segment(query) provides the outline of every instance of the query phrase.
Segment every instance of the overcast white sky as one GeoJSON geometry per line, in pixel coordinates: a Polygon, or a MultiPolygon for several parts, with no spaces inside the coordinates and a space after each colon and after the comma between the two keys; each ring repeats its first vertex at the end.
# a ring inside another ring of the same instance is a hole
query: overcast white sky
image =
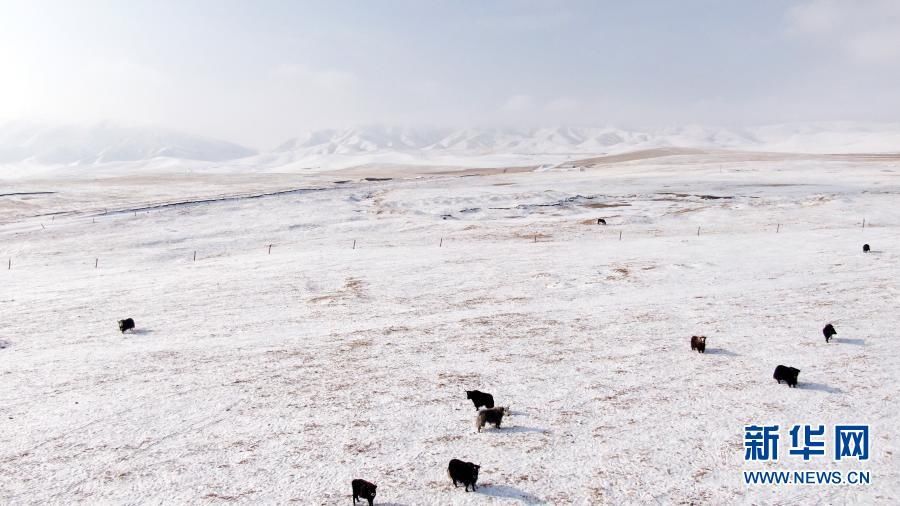
{"type": "Polygon", "coordinates": [[[900,0],[606,1],[199,1],[34,1],[0,0],[0,122],[21,119],[46,122],[85,123],[107,120],[129,124],[153,124],[236,141],[264,149],[310,129],[369,123],[454,126],[616,125],[638,127],[698,123],[733,126],[787,121],[852,120],[900,120],[900,0]]]}

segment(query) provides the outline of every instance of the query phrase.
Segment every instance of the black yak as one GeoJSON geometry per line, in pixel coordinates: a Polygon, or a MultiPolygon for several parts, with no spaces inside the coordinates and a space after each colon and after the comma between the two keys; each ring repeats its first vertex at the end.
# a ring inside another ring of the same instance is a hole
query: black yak
{"type": "Polygon", "coordinates": [[[458,487],[457,482],[463,483],[467,492],[470,485],[475,492],[480,466],[473,463],[463,461],[456,459],[452,459],[449,463],[448,470],[448,474],[453,482],[454,487],[458,487]]]}
{"type": "Polygon", "coordinates": [[[870,252],[870,245],[868,244],[864,244],[863,247],[863,252],[866,253],[870,252]]]}
{"type": "Polygon", "coordinates": [[[696,350],[700,353],[705,353],[706,336],[691,336],[691,350],[694,351],[696,350]]]}
{"type": "Polygon", "coordinates": [[[126,318],[126,319],[118,321],[118,326],[120,331],[124,334],[125,331],[130,330],[134,330],[135,326],[134,320],[131,318],[126,318]]]}
{"type": "Polygon", "coordinates": [[[774,372],[773,377],[780,385],[782,381],[787,383],[789,387],[793,387],[796,388],[797,384],[797,380],[800,370],[795,368],[782,365],[778,365],[774,372]]]}
{"type": "Polygon", "coordinates": [[[471,391],[466,391],[467,399],[472,400],[476,410],[483,406],[489,408],[494,408],[494,402],[493,398],[491,394],[481,392],[477,390],[471,391]]]}
{"type": "Polygon", "coordinates": [[[353,503],[355,504],[359,498],[366,499],[368,502],[369,506],[373,506],[373,501],[376,495],[376,490],[377,486],[371,483],[361,479],[352,479],[353,503]]]}
{"type": "Polygon", "coordinates": [[[493,424],[496,428],[500,428],[503,416],[508,413],[508,407],[497,407],[495,408],[491,408],[480,410],[475,420],[475,427],[479,433],[486,423],[493,424]]]}
{"type": "Polygon", "coordinates": [[[823,329],[823,334],[827,343],[831,341],[829,340],[838,333],[836,331],[832,324],[828,323],[823,329]]]}
{"type": "Polygon", "coordinates": [[[602,218],[598,218],[597,220],[597,224],[600,225],[600,224],[605,225],[607,225],[607,222],[602,218]]]}

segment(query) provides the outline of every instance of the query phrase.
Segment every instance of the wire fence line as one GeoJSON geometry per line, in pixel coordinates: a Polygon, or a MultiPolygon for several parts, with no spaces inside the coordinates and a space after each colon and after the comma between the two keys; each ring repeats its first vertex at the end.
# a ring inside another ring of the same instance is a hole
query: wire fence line
{"type": "MultiPolygon", "coordinates": [[[[145,248],[127,247],[122,250],[110,250],[102,252],[22,251],[6,254],[7,271],[42,268],[55,268],[102,269],[106,267],[124,267],[148,263],[195,264],[217,259],[257,255],[264,256],[278,256],[287,253],[314,253],[345,249],[350,251],[392,248],[450,249],[489,244],[499,245],[556,244],[623,242],[652,238],[681,238],[689,240],[701,240],[706,236],[745,234],[779,234],[828,230],[844,230],[848,228],[823,225],[809,227],[787,226],[779,222],[761,227],[720,227],[699,225],[695,228],[598,225],[580,230],[572,229],[560,230],[546,226],[536,226],[529,230],[505,230],[501,227],[480,227],[474,230],[453,231],[443,235],[436,234],[427,238],[403,240],[388,234],[373,238],[362,234],[357,238],[347,236],[340,240],[327,236],[299,239],[261,241],[257,247],[250,247],[246,239],[237,247],[212,246],[202,247],[183,246],[170,249],[151,246],[145,248]]],[[[872,223],[866,223],[865,227],[872,227],[872,223]]]]}

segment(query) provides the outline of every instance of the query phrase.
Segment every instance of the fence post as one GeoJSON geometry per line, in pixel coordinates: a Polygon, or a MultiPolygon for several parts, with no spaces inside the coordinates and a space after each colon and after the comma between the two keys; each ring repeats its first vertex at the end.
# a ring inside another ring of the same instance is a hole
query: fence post
{"type": "Polygon", "coordinates": [[[862,228],[864,229],[865,227],[866,219],[864,218],[862,222],[862,228]]]}
{"type": "Polygon", "coordinates": [[[700,226],[698,226],[697,233],[698,238],[700,235],[700,226]]]}
{"type": "Polygon", "coordinates": [[[99,258],[95,258],[95,269],[99,267],[98,266],[99,258]]]}
{"type": "Polygon", "coordinates": [[[442,247],[443,238],[441,237],[440,239],[439,248],[442,247]]]}
{"type": "Polygon", "coordinates": [[[623,240],[622,239],[622,232],[620,229],[619,236],[619,241],[623,240]]]}
{"type": "Polygon", "coordinates": [[[268,252],[269,256],[271,253],[272,245],[271,243],[268,247],[268,252]]]}
{"type": "Polygon", "coordinates": [[[194,251],[193,254],[193,261],[196,261],[196,251],[194,251]]]}
{"type": "Polygon", "coordinates": [[[354,238],[353,245],[352,249],[355,250],[356,242],[356,241],[354,238]]]}
{"type": "Polygon", "coordinates": [[[8,270],[11,270],[11,256],[8,261],[8,270]]]}
{"type": "Polygon", "coordinates": [[[780,231],[780,224],[777,225],[776,233],[779,233],[780,231]]]}

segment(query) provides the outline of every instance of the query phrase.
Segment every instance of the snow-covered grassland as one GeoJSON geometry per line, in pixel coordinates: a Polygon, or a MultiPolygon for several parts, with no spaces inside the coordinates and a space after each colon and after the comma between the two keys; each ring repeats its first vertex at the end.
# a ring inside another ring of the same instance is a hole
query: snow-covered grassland
{"type": "Polygon", "coordinates": [[[363,478],[378,484],[377,504],[895,504],[900,493],[900,357],[898,291],[900,248],[900,161],[894,158],[682,154],[577,167],[456,177],[452,175],[334,184],[340,174],[167,174],[93,178],[16,178],[3,184],[0,200],[0,504],[248,503],[350,504],[350,479],[363,478]],[[834,425],[847,422],[870,423],[871,459],[865,463],[786,457],[769,465],[744,463],[743,425],[757,423],[834,425]],[[742,485],[741,471],[752,469],[863,469],[871,471],[871,485],[742,485]],[[487,391],[512,412],[501,429],[476,433],[466,389],[487,391]],[[478,493],[454,489],[445,473],[451,457],[481,464],[478,493]],[[144,209],[149,204],[268,193],[296,188],[319,190],[144,209]],[[799,389],[776,384],[771,373],[778,363],[801,369],[799,389]],[[689,351],[692,334],[709,335],[705,356],[689,351]],[[133,316],[138,331],[120,335],[115,320],[133,316]],[[839,336],[826,345],[820,329],[832,321],[839,336]]]}

